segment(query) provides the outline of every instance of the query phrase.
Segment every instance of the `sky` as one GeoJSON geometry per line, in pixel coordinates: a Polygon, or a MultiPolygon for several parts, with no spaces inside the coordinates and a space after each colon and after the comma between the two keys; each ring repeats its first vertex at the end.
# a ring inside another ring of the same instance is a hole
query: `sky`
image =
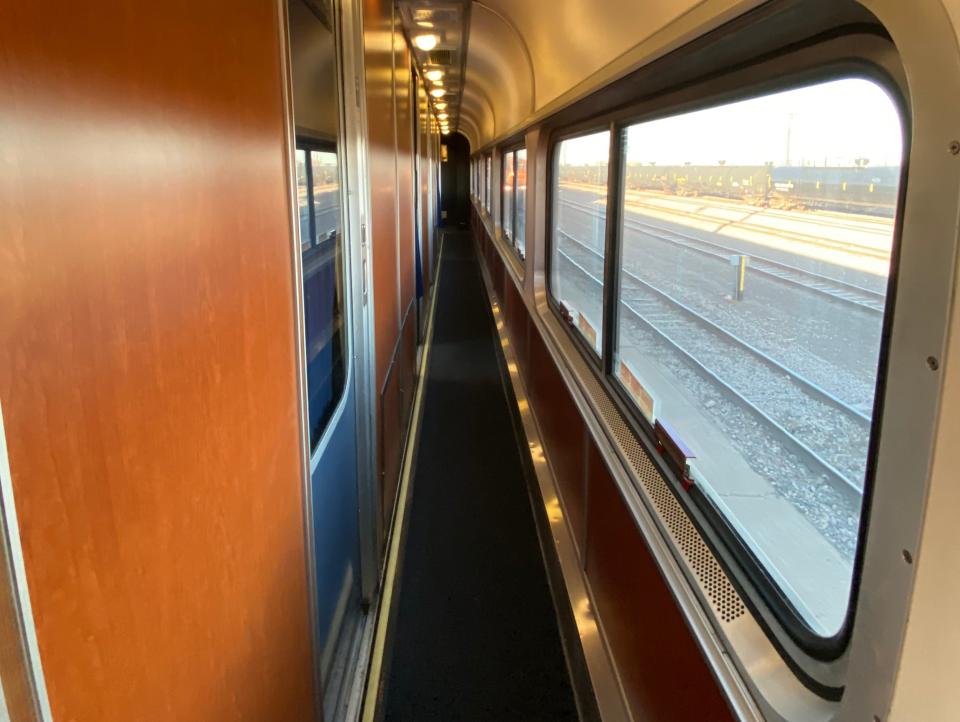
{"type": "MultiPolygon", "coordinates": [[[[794,165],[853,165],[854,158],[868,158],[869,166],[900,165],[902,152],[902,126],[896,106],[883,88],[870,80],[851,78],[828,82],[633,125],[627,130],[627,161],[664,165],[715,165],[722,160],[728,165],[760,165],[768,161],[778,165],[787,165],[789,128],[789,164],[794,165]]],[[[579,165],[606,161],[609,133],[602,132],[563,142],[560,162],[579,165]]]]}

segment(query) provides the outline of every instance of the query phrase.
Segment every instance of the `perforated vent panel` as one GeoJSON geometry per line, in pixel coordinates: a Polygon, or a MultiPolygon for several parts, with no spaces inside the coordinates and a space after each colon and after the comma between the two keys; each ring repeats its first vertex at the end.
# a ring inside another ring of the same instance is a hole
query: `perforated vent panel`
{"type": "Polygon", "coordinates": [[[591,372],[584,365],[580,378],[587,380],[586,388],[613,433],[617,444],[652,502],[657,513],[722,621],[726,623],[732,622],[747,611],[744,603],[697,528],[648,456],[620,412],[591,372]]]}
{"type": "Polygon", "coordinates": [[[431,64],[436,65],[441,65],[446,66],[452,64],[452,54],[450,50],[444,49],[439,49],[430,52],[428,56],[431,64]]]}

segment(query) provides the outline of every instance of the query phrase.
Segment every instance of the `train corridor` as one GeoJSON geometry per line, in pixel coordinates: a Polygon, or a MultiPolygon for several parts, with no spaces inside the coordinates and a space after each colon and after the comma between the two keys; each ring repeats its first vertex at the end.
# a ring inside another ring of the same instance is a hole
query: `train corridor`
{"type": "Polygon", "coordinates": [[[386,653],[381,706],[385,720],[558,720],[579,718],[528,492],[528,483],[509,398],[501,376],[501,359],[473,245],[467,232],[447,232],[444,242],[418,452],[412,478],[409,514],[398,575],[390,642],[386,653]]]}

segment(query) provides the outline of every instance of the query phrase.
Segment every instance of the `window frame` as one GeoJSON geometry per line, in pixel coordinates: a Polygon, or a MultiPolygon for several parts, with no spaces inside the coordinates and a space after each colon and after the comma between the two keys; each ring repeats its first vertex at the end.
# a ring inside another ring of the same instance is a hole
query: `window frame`
{"type": "Polygon", "coordinates": [[[512,149],[500,149],[501,169],[500,198],[500,227],[503,234],[512,246],[513,241],[515,221],[513,214],[513,204],[516,195],[515,188],[515,151],[512,149]],[[513,184],[511,187],[511,216],[509,220],[509,229],[504,222],[506,220],[504,217],[507,206],[504,201],[506,194],[505,188],[506,172],[506,165],[508,156],[512,158],[514,167],[513,171],[514,175],[513,184]]]}
{"type": "Polygon", "coordinates": [[[562,324],[594,372],[602,378],[606,376],[604,354],[608,340],[607,333],[608,299],[609,255],[611,250],[610,195],[614,178],[610,161],[615,143],[611,125],[605,114],[599,123],[597,119],[592,119],[564,129],[556,135],[552,134],[548,142],[548,159],[546,179],[547,204],[545,220],[546,224],[546,250],[544,262],[547,305],[562,324]],[[604,224],[604,266],[602,295],[601,352],[597,351],[567,318],[553,287],[554,220],[556,213],[557,195],[554,191],[558,173],[559,157],[559,147],[562,142],[607,131],[611,131],[608,161],[606,194],[607,208],[604,224]]]}
{"type": "MultiPolygon", "coordinates": [[[[525,264],[526,258],[526,248],[527,242],[526,229],[524,229],[523,249],[520,248],[517,238],[519,234],[520,225],[517,221],[519,220],[518,206],[519,196],[519,188],[518,181],[519,175],[518,166],[519,154],[522,150],[525,155],[526,168],[530,165],[525,142],[522,142],[514,148],[514,174],[515,172],[513,209],[514,215],[514,231],[513,244],[517,255],[521,262],[525,264]]],[[[525,178],[524,215],[524,222],[526,219],[527,211],[529,207],[528,199],[526,195],[528,180],[525,178]]]]}
{"type": "MultiPolygon", "coordinates": [[[[517,153],[522,150],[526,150],[526,145],[522,141],[504,146],[500,149],[501,163],[501,178],[505,177],[506,158],[509,154],[513,154],[513,168],[514,178],[512,187],[510,233],[506,233],[506,228],[503,224],[503,191],[500,195],[501,199],[501,227],[504,231],[504,235],[516,256],[521,262],[525,262],[525,254],[521,252],[517,242],[518,215],[517,210],[518,189],[517,182],[517,153]]],[[[504,186],[501,182],[501,191],[504,186]]]]}
{"type": "Polygon", "coordinates": [[[486,165],[483,161],[483,156],[481,155],[477,157],[477,200],[480,204],[480,211],[484,211],[483,189],[486,188],[486,180],[483,176],[486,165]]]}
{"type": "Polygon", "coordinates": [[[488,216],[491,216],[493,205],[493,173],[492,152],[484,154],[483,159],[483,163],[485,175],[484,192],[484,208],[488,216]]]}
{"type": "Polygon", "coordinates": [[[573,124],[552,129],[548,142],[545,270],[548,305],[637,436],[652,450],[657,442],[653,428],[616,376],[613,366],[619,310],[619,272],[622,230],[625,136],[628,126],[840,79],[859,78],[874,82],[888,94],[900,117],[903,143],[891,262],[878,358],[874,405],[850,590],[843,623],[836,634],[825,638],[809,628],[725,516],[695,484],[687,493],[672,470],[654,453],[651,457],[673,492],[708,543],[766,635],[803,684],[826,700],[838,700],[843,689],[821,684],[793,657],[779,632],[815,662],[833,662],[843,656],[851,640],[859,597],[877,463],[894,311],[911,152],[911,111],[904,86],[890,66],[899,61],[865,55],[846,55],[831,48],[822,58],[806,63],[791,57],[799,51],[815,52],[831,39],[817,36],[801,47],[787,47],[759,61],[679,84],[573,124]],[[606,129],[611,131],[608,167],[602,354],[598,354],[564,316],[553,290],[554,215],[557,198],[555,187],[560,142],[606,129]]]}
{"type": "MultiPolygon", "coordinates": [[[[299,134],[295,136],[294,149],[294,158],[297,150],[305,150],[310,236],[308,247],[304,247],[303,238],[299,239],[299,253],[297,259],[302,276],[303,252],[314,248],[316,239],[316,219],[313,183],[313,170],[312,151],[330,153],[337,157],[339,224],[337,231],[338,243],[344,244],[343,222],[344,208],[343,204],[341,155],[338,151],[338,142],[299,134]]],[[[352,370],[352,341],[348,323],[348,306],[349,301],[348,284],[347,253],[345,246],[341,245],[341,261],[336,271],[340,275],[343,291],[341,314],[343,323],[341,335],[341,353],[343,368],[343,382],[335,401],[329,405],[330,411],[314,443],[310,435],[311,429],[307,428],[311,462],[322,447],[333,422],[338,416],[338,411],[345,401],[352,370]]],[[[309,419],[309,380],[304,377],[304,386],[307,392],[305,397],[307,419],[309,419]]],[[[303,343],[307,343],[305,306],[301,323],[303,327],[303,343]]],[[[308,349],[304,348],[305,358],[308,349]]],[[[300,301],[305,304],[305,297],[300,301]]]]}

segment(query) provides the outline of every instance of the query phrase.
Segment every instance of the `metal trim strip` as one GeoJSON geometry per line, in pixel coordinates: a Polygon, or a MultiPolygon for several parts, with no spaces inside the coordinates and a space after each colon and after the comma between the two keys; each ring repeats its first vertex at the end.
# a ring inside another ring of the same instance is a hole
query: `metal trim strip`
{"type": "MultiPolygon", "coordinates": [[[[40,655],[29,591],[14,499],[14,492],[5,435],[2,408],[0,404],[0,521],[2,536],[0,553],[6,568],[0,584],[8,585],[10,597],[16,608],[16,619],[8,621],[18,626],[21,645],[21,660],[30,684],[34,705],[34,718],[41,722],[53,722],[40,655]]],[[[9,719],[9,713],[2,689],[0,689],[0,719],[9,719]]]]}
{"type": "Polygon", "coordinates": [[[289,33],[287,0],[275,0],[280,61],[281,108],[283,116],[283,154],[287,169],[286,180],[289,205],[291,266],[293,297],[291,301],[293,307],[297,382],[297,392],[301,453],[301,489],[303,497],[304,553],[308,586],[308,604],[313,664],[315,720],[323,720],[323,682],[321,678],[321,644],[319,636],[317,586],[311,476],[311,461],[307,404],[307,376],[306,371],[302,265],[300,259],[299,217],[295,168],[296,141],[293,108],[293,76],[289,33]]]}

